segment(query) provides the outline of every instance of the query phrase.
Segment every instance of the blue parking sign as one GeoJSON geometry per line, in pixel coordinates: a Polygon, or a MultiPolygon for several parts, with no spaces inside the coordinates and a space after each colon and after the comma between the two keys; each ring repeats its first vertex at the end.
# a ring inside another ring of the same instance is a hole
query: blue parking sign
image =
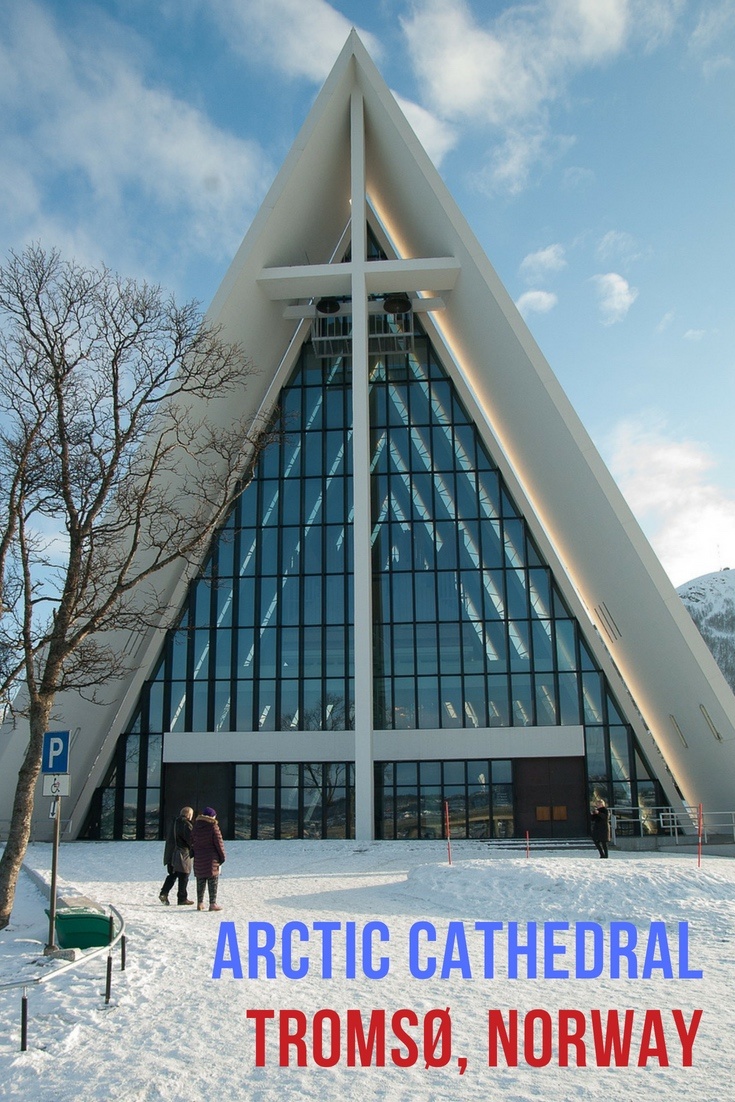
{"type": "Polygon", "coordinates": [[[42,774],[68,774],[70,731],[57,731],[44,733],[42,761],[42,774]]]}

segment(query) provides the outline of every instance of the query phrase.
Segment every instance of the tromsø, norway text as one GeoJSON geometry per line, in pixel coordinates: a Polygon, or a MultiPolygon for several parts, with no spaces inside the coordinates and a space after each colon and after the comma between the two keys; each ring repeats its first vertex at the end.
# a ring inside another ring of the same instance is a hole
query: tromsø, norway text
{"type": "MultiPolygon", "coordinates": [[[[655,1062],[660,1067],[693,1065],[693,1048],[703,1011],[694,1009],[689,1020],[680,1008],[666,1013],[657,1009],[616,1011],[562,1009],[555,1013],[536,1008],[525,1012],[492,1008],[487,1011],[487,1067],[516,1067],[523,1063],[538,1069],[555,1063],[558,1067],[643,1067],[655,1062]]],[[[343,1062],[347,1067],[423,1066],[426,1070],[455,1065],[461,1076],[468,1067],[468,1055],[456,1053],[453,1047],[453,1026],[450,1008],[434,1008],[421,1015],[407,1007],[390,1013],[383,1009],[363,1011],[354,1007],[341,1012],[324,1008],[308,1014],[298,1009],[247,1009],[246,1016],[254,1025],[254,1061],[256,1068],[276,1063],[279,1067],[331,1067],[343,1062]]]]}

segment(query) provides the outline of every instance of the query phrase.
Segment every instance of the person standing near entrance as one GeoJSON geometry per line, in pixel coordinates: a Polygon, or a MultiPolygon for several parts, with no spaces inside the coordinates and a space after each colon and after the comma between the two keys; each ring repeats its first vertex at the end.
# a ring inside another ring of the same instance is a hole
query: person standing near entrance
{"type": "Polygon", "coordinates": [[[177,905],[193,905],[193,900],[188,899],[188,883],[191,870],[192,856],[193,808],[186,806],[181,809],[178,817],[174,820],[165,845],[163,861],[167,868],[167,874],[159,894],[160,902],[169,906],[169,893],[174,883],[178,880],[177,895],[177,905]]]}
{"type": "Polygon", "coordinates": [[[609,811],[604,801],[600,801],[591,815],[592,826],[591,830],[592,838],[601,858],[608,858],[609,818],[609,811]]]}
{"type": "Polygon", "coordinates": [[[210,911],[219,911],[223,908],[216,903],[220,867],[225,861],[225,855],[222,836],[214,808],[206,807],[201,815],[197,816],[193,829],[194,870],[197,886],[197,910],[204,911],[204,892],[207,888],[210,911]]]}

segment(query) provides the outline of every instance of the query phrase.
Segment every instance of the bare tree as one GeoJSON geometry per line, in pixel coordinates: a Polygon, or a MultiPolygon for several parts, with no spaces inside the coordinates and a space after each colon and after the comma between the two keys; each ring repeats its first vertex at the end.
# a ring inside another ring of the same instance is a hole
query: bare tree
{"type": "Polygon", "coordinates": [[[158,287],[123,279],[106,269],[87,270],[35,245],[11,256],[0,272],[0,708],[27,716],[30,738],[17,783],[10,828],[0,866],[0,929],[9,922],[18,874],[28,843],[43,741],[56,696],[67,689],[94,696],[109,679],[124,674],[123,659],[113,646],[112,631],[143,629],[166,615],[165,587],[155,580],[182,558],[196,564],[242,483],[242,474],[272,434],[250,423],[228,424],[228,396],[245,385],[252,369],[239,346],[226,343],[217,329],[205,324],[195,303],[179,306],[158,287]]]}

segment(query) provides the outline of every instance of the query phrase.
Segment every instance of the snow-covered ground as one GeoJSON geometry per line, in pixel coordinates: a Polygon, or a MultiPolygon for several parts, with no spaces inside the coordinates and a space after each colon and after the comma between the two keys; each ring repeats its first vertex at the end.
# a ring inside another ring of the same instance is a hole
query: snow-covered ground
{"type": "MultiPolygon", "coordinates": [[[[453,843],[451,867],[443,842],[229,842],[221,883],[221,914],[159,904],[162,846],[156,843],[72,843],[60,848],[60,878],[69,886],[124,913],[128,931],[127,969],[121,973],[116,952],[110,1005],[104,1003],[105,955],[46,985],[29,988],[28,1052],[20,1053],[20,991],[0,991],[0,1098],[57,1101],[71,1099],[147,1102],[199,1098],[270,1100],[319,1098],[321,1102],[345,1102],[347,1098],[398,1100],[549,1100],[719,1102],[735,1098],[732,1069],[735,1016],[735,860],[705,855],[699,868],[695,852],[613,855],[603,863],[593,851],[496,853],[480,842],[453,843]],[[623,1031],[626,1010],[631,1030],[626,1066],[600,1067],[602,1039],[615,1018],[623,1031]],[[276,940],[273,977],[248,978],[250,922],[262,945],[271,927],[276,940]],[[528,943],[529,923],[537,923],[539,978],[526,977],[526,956],[518,954],[520,979],[507,978],[514,934],[516,922],[519,946],[528,943]],[[628,942],[636,926],[638,978],[611,978],[611,944],[628,942]],[[518,1011],[518,1066],[507,1066],[513,1046],[497,1032],[497,1066],[488,1066],[490,1010],[510,1038],[512,1011],[518,1011]],[[370,1021],[385,1040],[384,1066],[377,1066],[379,1047],[360,1058],[359,1042],[370,1021]],[[279,1066],[279,1028],[305,1038],[284,1047],[291,1066],[279,1066]],[[592,946],[600,938],[599,978],[573,978],[578,963],[596,972],[592,946]],[[265,1066],[257,1066],[256,1029],[263,1032],[265,1066]],[[585,954],[575,957],[573,933],[585,939],[585,954]],[[680,949],[681,922],[689,935],[688,955],[680,949]],[[571,972],[571,978],[543,978],[546,970],[571,972]],[[347,945],[355,931],[354,979],[347,945]],[[221,941],[222,978],[212,977],[221,941]],[[544,931],[557,951],[543,956],[544,931]],[[677,978],[680,971],[703,972],[703,978],[677,978]],[[292,950],[283,961],[280,949],[284,935],[292,950]],[[234,978],[238,954],[245,978],[234,978]],[[693,1064],[681,1066],[688,1046],[693,1064]],[[332,978],[322,975],[330,955],[332,978]],[[331,954],[321,950],[331,935],[331,954]],[[451,1019],[451,1056],[446,1019],[451,1019]]],[[[24,874],[10,927],[0,934],[0,981],[35,976],[58,965],[40,957],[48,934],[44,897],[24,874]]],[[[28,853],[28,864],[48,876],[50,846],[34,845],[28,853]]]]}

